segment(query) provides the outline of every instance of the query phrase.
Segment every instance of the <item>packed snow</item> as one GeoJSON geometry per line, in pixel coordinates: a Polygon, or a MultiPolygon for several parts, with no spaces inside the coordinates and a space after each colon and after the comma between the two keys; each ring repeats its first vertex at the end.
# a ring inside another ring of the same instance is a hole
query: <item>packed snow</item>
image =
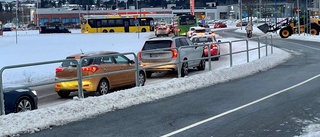
{"type": "MultiPolygon", "coordinates": [[[[58,126],[87,118],[90,118],[110,111],[114,111],[135,105],[186,92],[199,88],[224,82],[254,74],[266,70],[286,61],[291,57],[290,53],[276,48],[274,48],[274,53],[260,58],[259,60],[256,52],[250,52],[250,62],[247,64],[246,54],[240,54],[233,59],[234,65],[230,68],[228,58],[219,60],[217,65],[214,66],[212,71],[208,71],[208,65],[205,72],[182,78],[173,78],[156,84],[148,83],[145,86],[128,89],[97,97],[89,97],[82,99],[75,97],[71,100],[65,103],[22,113],[16,113],[0,116],[0,136],[13,135],[18,135],[24,133],[33,133],[54,126],[58,126]]],[[[105,50],[122,52],[138,52],[146,39],[148,39],[151,33],[144,33],[138,34],[134,33],[94,34],[81,34],[79,30],[72,30],[72,34],[47,34],[41,35],[36,31],[18,31],[17,37],[14,32],[5,32],[3,37],[0,37],[1,44],[0,47],[0,57],[9,59],[0,63],[0,67],[11,65],[64,59],[65,57],[74,53],[105,50]]],[[[54,80],[55,70],[60,64],[51,64],[49,65],[5,70],[3,77],[3,83],[13,83],[17,82],[25,84],[40,82],[44,80],[54,80]]],[[[245,48],[243,42],[233,47],[235,51],[245,48]]],[[[319,125],[311,127],[319,130],[310,130],[310,135],[315,133],[312,131],[320,131],[319,125]]],[[[230,41],[235,39],[218,37],[223,41],[230,41]]],[[[228,51],[227,46],[222,48],[222,50],[228,51]]],[[[255,45],[256,43],[250,41],[249,45],[255,45]]],[[[305,39],[301,35],[299,39],[305,39]]],[[[239,29],[238,32],[244,32],[239,29]]]]}

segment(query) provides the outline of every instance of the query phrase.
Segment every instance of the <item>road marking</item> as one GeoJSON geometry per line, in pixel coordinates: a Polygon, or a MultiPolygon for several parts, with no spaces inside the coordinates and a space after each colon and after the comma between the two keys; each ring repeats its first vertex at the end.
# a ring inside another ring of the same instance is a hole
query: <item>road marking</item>
{"type": "Polygon", "coordinates": [[[279,94],[285,92],[302,85],[319,77],[320,77],[320,74],[317,75],[306,80],[302,82],[287,88],[274,93],[259,99],[251,102],[242,106],[238,107],[233,109],[219,114],[204,120],[198,122],[185,127],[172,132],[161,136],[162,137],[168,137],[174,135],[192,128],[208,122],[216,119],[226,115],[242,109],[260,102],[270,98],[279,94]]]}

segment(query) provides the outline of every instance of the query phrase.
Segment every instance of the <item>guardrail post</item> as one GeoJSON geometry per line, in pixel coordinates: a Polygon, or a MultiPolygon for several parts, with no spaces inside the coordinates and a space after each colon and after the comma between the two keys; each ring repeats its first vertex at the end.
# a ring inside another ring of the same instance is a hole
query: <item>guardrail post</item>
{"type": "Polygon", "coordinates": [[[139,79],[139,73],[140,69],[138,59],[136,54],[133,54],[135,63],[136,72],[135,76],[136,82],[136,86],[140,86],[141,85],[139,79]]]}
{"type": "Polygon", "coordinates": [[[212,60],[211,55],[211,44],[210,47],[207,47],[208,53],[208,58],[209,56],[208,60],[209,66],[209,70],[210,72],[212,68],[211,67],[211,58],[212,60]],[[209,51],[209,49],[210,49],[210,50],[209,51]]]}
{"type": "Polygon", "coordinates": [[[247,60],[247,64],[249,61],[249,50],[248,39],[246,39],[246,46],[247,60]]]}
{"type": "Polygon", "coordinates": [[[274,36],[270,35],[271,36],[270,40],[271,38],[271,45],[270,43],[271,47],[271,54],[273,54],[273,37],[274,36]]]}
{"type": "Polygon", "coordinates": [[[78,84],[78,97],[80,98],[84,98],[83,87],[83,85],[82,80],[83,82],[82,77],[82,63],[83,59],[77,59],[77,64],[78,62],[77,66],[77,70],[78,84]]]}
{"type": "Polygon", "coordinates": [[[181,47],[180,46],[177,50],[178,54],[178,63],[175,64],[177,64],[178,74],[178,78],[182,77],[181,76],[181,66],[182,66],[181,62],[180,51],[181,47]]]}
{"type": "Polygon", "coordinates": [[[232,58],[232,42],[230,42],[229,45],[229,50],[230,54],[229,52],[230,56],[230,67],[234,66],[233,65],[232,58]]]}
{"type": "Polygon", "coordinates": [[[266,36],[266,48],[265,46],[266,50],[266,56],[268,56],[268,48],[267,50],[268,46],[268,38],[266,36]]]}
{"type": "Polygon", "coordinates": [[[4,94],[2,80],[2,74],[4,70],[2,68],[0,71],[0,115],[4,115],[5,114],[4,99],[4,94]]]}
{"type": "Polygon", "coordinates": [[[260,60],[261,56],[261,46],[260,43],[261,45],[260,37],[258,37],[258,57],[260,60]]]}

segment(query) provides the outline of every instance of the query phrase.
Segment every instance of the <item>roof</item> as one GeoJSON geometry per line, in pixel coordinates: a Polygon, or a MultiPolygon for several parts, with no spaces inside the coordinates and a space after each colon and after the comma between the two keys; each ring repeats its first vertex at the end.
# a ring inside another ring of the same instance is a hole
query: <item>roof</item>
{"type": "Polygon", "coordinates": [[[148,40],[146,41],[151,41],[164,40],[172,40],[176,38],[183,37],[185,36],[176,36],[174,37],[157,37],[151,38],[148,40]]]}
{"type": "Polygon", "coordinates": [[[111,54],[117,54],[120,52],[110,51],[98,51],[94,52],[91,52],[79,53],[68,56],[68,57],[72,57],[81,56],[81,57],[88,56],[97,56],[111,54]]]}

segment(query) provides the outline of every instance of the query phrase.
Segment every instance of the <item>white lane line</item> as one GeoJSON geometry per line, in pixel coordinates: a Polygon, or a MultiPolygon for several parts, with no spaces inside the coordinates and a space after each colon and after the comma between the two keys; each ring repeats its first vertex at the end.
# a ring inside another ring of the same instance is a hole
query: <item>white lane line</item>
{"type": "Polygon", "coordinates": [[[320,74],[317,75],[302,82],[287,88],[274,93],[259,99],[251,102],[242,106],[238,107],[233,109],[219,114],[204,120],[198,122],[191,125],[185,127],[172,132],[161,136],[162,137],[168,137],[179,133],[192,128],[200,125],[213,120],[221,117],[239,110],[244,108],[255,104],[260,102],[277,95],[281,93],[285,92],[302,85],[319,77],[320,77],[320,74]]]}

